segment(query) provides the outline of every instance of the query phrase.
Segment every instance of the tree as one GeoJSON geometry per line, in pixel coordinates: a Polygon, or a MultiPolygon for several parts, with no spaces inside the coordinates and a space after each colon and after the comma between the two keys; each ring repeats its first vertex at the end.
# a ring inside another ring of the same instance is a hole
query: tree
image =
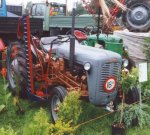
{"type": "Polygon", "coordinates": [[[25,11],[26,14],[30,14],[30,12],[32,5],[32,1],[29,1],[26,6],[25,11]]]}
{"type": "Polygon", "coordinates": [[[87,12],[84,8],[82,3],[81,2],[77,2],[76,5],[76,14],[79,15],[83,14],[87,14],[87,12]]]}
{"type": "MultiPolygon", "coordinates": [[[[80,2],[76,2],[76,15],[88,14],[88,11],[84,8],[82,3],[80,2]]],[[[67,13],[70,15],[72,15],[72,10],[67,13]]]]}

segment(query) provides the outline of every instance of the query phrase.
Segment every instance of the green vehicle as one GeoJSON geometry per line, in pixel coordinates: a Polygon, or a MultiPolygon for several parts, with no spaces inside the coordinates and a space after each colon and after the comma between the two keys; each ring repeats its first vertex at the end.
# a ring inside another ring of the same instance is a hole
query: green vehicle
{"type": "MultiPolygon", "coordinates": [[[[30,12],[30,16],[33,18],[42,18],[43,20],[43,31],[49,36],[54,36],[66,33],[66,32],[72,28],[72,16],[68,16],[68,14],[66,8],[66,4],[61,4],[54,2],[48,3],[48,2],[46,3],[36,3],[32,4],[31,10],[30,12]]],[[[95,20],[93,19],[92,15],[87,15],[89,16],[76,16],[75,19],[75,28],[79,29],[83,29],[86,25],[93,25],[95,24],[95,20]]]]}
{"type": "MultiPolygon", "coordinates": [[[[36,3],[32,4],[31,13],[31,17],[34,18],[42,18],[43,20],[43,30],[47,35],[48,37],[49,35],[52,36],[56,35],[65,34],[72,26],[72,16],[68,16],[66,4],[62,4],[54,2],[49,3],[47,2],[43,3],[36,3]]],[[[120,14],[122,16],[122,20],[125,25],[130,31],[145,32],[149,31],[150,29],[150,13],[149,15],[150,9],[150,1],[148,0],[122,0],[122,3],[126,5],[129,10],[128,10],[122,14],[120,14]]],[[[76,16],[75,19],[75,28],[78,29],[83,29],[87,25],[95,25],[96,22],[92,15],[84,14],[85,15],[76,16]]],[[[119,12],[118,10],[118,13],[115,13],[116,15],[120,13],[119,12]]],[[[114,11],[116,8],[117,7],[114,7],[114,11]]]]}
{"type": "Polygon", "coordinates": [[[97,47],[97,48],[109,50],[117,53],[121,55],[125,62],[124,61],[124,66],[128,68],[130,70],[132,66],[131,65],[131,60],[129,58],[127,50],[127,46],[126,48],[123,44],[123,40],[119,37],[112,34],[101,34],[103,33],[99,34],[91,34],[94,29],[94,26],[90,27],[88,25],[88,31],[84,31],[84,32],[79,30],[75,30],[74,34],[75,36],[81,44],[86,46],[97,47]]]}
{"type": "Polygon", "coordinates": [[[94,47],[103,48],[107,50],[110,50],[114,52],[119,53],[122,57],[123,53],[123,40],[120,38],[116,36],[112,35],[100,34],[98,38],[98,41],[97,39],[97,35],[95,34],[91,35],[89,35],[87,39],[88,40],[82,41],[83,46],[84,45],[86,45],[94,47]]]}
{"type": "MultiPolygon", "coordinates": [[[[43,20],[43,31],[47,33],[47,35],[54,36],[68,34],[70,34],[72,25],[72,16],[67,16],[66,7],[66,5],[65,4],[61,4],[52,2],[50,3],[34,3],[32,6],[31,10],[31,14],[32,18],[42,18],[43,20]]],[[[84,38],[80,40],[80,35],[79,37],[79,41],[84,45],[96,47],[104,48],[104,49],[119,53],[126,61],[127,57],[127,54],[123,46],[123,41],[122,39],[118,37],[113,35],[99,34],[90,34],[93,33],[99,33],[99,29],[98,31],[95,29],[99,28],[100,24],[99,22],[98,27],[94,27],[98,25],[91,15],[85,16],[87,15],[84,16],[76,16],[75,19],[75,29],[78,31],[82,30],[81,31],[83,32],[78,35],[82,34],[87,36],[84,38]]]]}

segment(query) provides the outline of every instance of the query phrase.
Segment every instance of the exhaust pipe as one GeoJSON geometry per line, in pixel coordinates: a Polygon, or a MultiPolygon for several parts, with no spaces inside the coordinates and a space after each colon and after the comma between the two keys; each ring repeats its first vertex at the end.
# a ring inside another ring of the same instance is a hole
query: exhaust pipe
{"type": "Polygon", "coordinates": [[[75,21],[75,8],[73,8],[72,13],[72,27],[70,39],[70,64],[69,62],[70,71],[73,71],[74,63],[75,47],[75,39],[74,35],[75,21]]]}
{"type": "Polygon", "coordinates": [[[100,29],[100,21],[101,9],[99,7],[98,12],[98,22],[97,26],[98,24],[97,29],[98,27],[97,32],[97,43],[99,41],[100,29]]]}

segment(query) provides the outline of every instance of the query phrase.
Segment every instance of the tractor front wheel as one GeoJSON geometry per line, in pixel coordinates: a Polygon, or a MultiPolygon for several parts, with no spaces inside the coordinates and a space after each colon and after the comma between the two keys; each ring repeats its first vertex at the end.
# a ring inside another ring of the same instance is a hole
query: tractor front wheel
{"type": "Polygon", "coordinates": [[[61,86],[56,86],[58,87],[55,87],[51,90],[53,91],[51,99],[51,114],[53,122],[57,122],[55,121],[58,120],[58,114],[57,114],[59,110],[59,104],[63,102],[64,99],[67,94],[67,92],[65,88],[61,86]]]}
{"type": "Polygon", "coordinates": [[[139,91],[137,87],[133,87],[133,88],[129,90],[127,94],[125,96],[125,101],[127,104],[131,104],[139,102],[140,98],[139,95],[139,91]]]}
{"type": "Polygon", "coordinates": [[[135,64],[134,60],[133,60],[130,58],[128,58],[128,62],[129,62],[127,67],[126,68],[130,71],[134,68],[136,68],[136,64],[135,64]]]}

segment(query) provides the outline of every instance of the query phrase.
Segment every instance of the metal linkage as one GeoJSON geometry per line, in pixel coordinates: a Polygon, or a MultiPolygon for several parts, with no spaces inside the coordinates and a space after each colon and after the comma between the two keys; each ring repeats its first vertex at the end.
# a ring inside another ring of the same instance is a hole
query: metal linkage
{"type": "Polygon", "coordinates": [[[23,21],[23,27],[24,31],[23,35],[24,41],[24,49],[26,58],[26,62],[27,78],[27,90],[28,92],[33,94],[34,92],[33,80],[32,65],[32,59],[31,50],[30,35],[30,20],[29,16],[25,15],[22,15],[24,16],[20,19],[23,21]]]}

